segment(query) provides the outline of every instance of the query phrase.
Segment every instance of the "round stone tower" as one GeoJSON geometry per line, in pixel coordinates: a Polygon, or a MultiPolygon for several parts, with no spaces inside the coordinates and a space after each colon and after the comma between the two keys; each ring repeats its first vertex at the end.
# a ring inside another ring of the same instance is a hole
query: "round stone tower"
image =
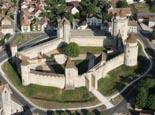
{"type": "Polygon", "coordinates": [[[126,40],[125,53],[125,65],[129,66],[130,67],[136,66],[137,65],[138,55],[138,42],[136,37],[135,34],[131,33],[126,40]]]}

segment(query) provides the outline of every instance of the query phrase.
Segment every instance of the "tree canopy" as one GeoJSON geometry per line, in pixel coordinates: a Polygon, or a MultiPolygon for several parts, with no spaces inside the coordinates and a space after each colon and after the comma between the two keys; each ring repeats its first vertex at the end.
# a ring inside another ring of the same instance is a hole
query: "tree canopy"
{"type": "Polygon", "coordinates": [[[124,0],[121,0],[117,2],[116,5],[117,8],[124,8],[128,7],[128,3],[124,0]]]}
{"type": "Polygon", "coordinates": [[[70,14],[68,14],[68,11],[66,15],[66,11],[66,6],[67,8],[65,0],[47,0],[47,6],[45,6],[45,10],[41,13],[40,12],[40,16],[44,17],[45,15],[50,21],[55,22],[57,22],[58,18],[63,17],[67,16],[65,17],[68,19],[69,18],[70,20],[70,14]]]}
{"type": "Polygon", "coordinates": [[[138,90],[136,98],[136,105],[141,108],[147,108],[155,110],[155,92],[154,94],[155,86],[155,79],[150,78],[152,79],[148,79],[144,81],[144,80],[139,84],[138,89],[138,90]]]}
{"type": "Polygon", "coordinates": [[[55,22],[56,24],[54,25],[57,25],[57,21],[60,17],[62,19],[64,17],[68,19],[68,20],[72,22],[73,20],[80,21],[78,20],[82,21],[86,20],[87,17],[92,16],[99,16],[103,18],[103,14],[107,13],[107,10],[110,6],[108,1],[106,0],[82,0],[80,3],[79,8],[78,6],[79,12],[79,14],[74,15],[70,13],[72,12],[66,11],[67,7],[68,4],[64,1],[66,0],[47,0],[46,4],[48,5],[46,7],[45,5],[45,10],[39,15],[43,17],[46,16],[51,22],[55,22]]]}
{"type": "Polygon", "coordinates": [[[155,28],[154,28],[151,35],[151,39],[155,39],[155,28]]]}
{"type": "Polygon", "coordinates": [[[80,51],[78,44],[74,43],[76,42],[72,42],[68,44],[64,51],[65,55],[66,55],[70,57],[77,57],[79,55],[80,51]]]}

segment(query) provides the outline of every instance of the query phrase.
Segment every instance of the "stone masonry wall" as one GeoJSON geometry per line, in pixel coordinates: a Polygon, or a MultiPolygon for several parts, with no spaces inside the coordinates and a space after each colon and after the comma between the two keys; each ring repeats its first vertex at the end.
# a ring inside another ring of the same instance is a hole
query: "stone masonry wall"
{"type": "Polygon", "coordinates": [[[102,73],[102,76],[100,75],[97,76],[98,78],[97,77],[98,81],[101,77],[106,77],[107,73],[120,66],[123,64],[124,64],[124,53],[106,62],[105,65],[104,64],[101,70],[99,67],[98,71],[96,71],[96,74],[98,74],[102,72],[97,72],[102,70],[103,70],[102,73]]]}
{"type": "Polygon", "coordinates": [[[61,89],[64,88],[65,84],[65,76],[62,74],[53,74],[51,73],[49,74],[41,72],[35,72],[37,71],[33,72],[31,71],[29,75],[30,81],[30,83],[35,84],[46,86],[49,86],[61,88],[61,89]]]}
{"type": "Polygon", "coordinates": [[[46,53],[51,51],[57,48],[62,41],[63,43],[63,39],[55,39],[48,42],[44,43],[43,43],[39,45],[32,47],[34,48],[29,48],[20,52],[22,54],[31,58],[38,57],[36,56],[40,53],[46,53]]]}
{"type": "MultiPolygon", "coordinates": [[[[65,86],[65,76],[63,74],[59,74],[49,73],[51,74],[41,72],[31,71],[29,75],[31,85],[32,84],[36,84],[40,85],[47,86],[57,87],[63,89],[65,86]]],[[[74,81],[76,81],[74,85],[76,86],[74,87],[78,87],[85,86],[85,79],[86,78],[82,77],[79,76],[78,78],[74,78],[74,81]]]]}
{"type": "MultiPolygon", "coordinates": [[[[87,86],[86,85],[86,81],[85,77],[89,76],[88,74],[94,75],[97,81],[98,80],[102,78],[106,77],[107,73],[116,68],[122,65],[123,63],[124,65],[124,54],[125,53],[121,54],[112,59],[107,61],[106,63],[105,60],[103,60],[97,64],[97,65],[92,68],[86,73],[84,73],[84,74],[74,78],[75,77],[71,78],[74,80],[72,81],[76,81],[74,85],[75,85],[75,87],[87,86]]],[[[49,86],[61,88],[61,89],[65,87],[65,82],[66,84],[65,79],[66,81],[65,76],[66,75],[60,74],[51,73],[43,72],[39,72],[32,70],[31,69],[29,73],[28,71],[28,79],[26,78],[23,79],[26,80],[28,84],[26,85],[31,84],[36,84],[45,86],[49,86]]],[[[24,77],[23,75],[22,77],[24,77]]]]}
{"type": "Polygon", "coordinates": [[[124,54],[125,53],[121,54],[118,56],[112,59],[107,61],[106,63],[105,61],[103,65],[100,64],[103,62],[101,62],[95,66],[90,70],[88,70],[90,71],[86,73],[81,76],[89,76],[86,74],[93,74],[96,78],[98,80],[102,78],[103,76],[103,78],[106,77],[107,73],[116,68],[122,65],[123,63],[124,65],[124,54]]]}
{"type": "Polygon", "coordinates": [[[99,37],[95,36],[91,37],[93,36],[87,36],[83,37],[82,35],[82,39],[79,35],[79,37],[77,36],[73,38],[72,37],[71,42],[75,42],[76,43],[80,46],[88,46],[101,47],[103,46],[105,38],[107,37],[104,36],[97,36],[99,37]]]}

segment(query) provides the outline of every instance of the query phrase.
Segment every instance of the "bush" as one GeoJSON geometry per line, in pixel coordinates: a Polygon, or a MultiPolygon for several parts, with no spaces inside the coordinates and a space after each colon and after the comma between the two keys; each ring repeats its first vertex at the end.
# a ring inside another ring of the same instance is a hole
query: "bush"
{"type": "Polygon", "coordinates": [[[136,98],[136,105],[141,108],[145,108],[155,110],[155,96],[154,92],[155,88],[155,79],[153,78],[150,79],[150,78],[146,80],[142,80],[139,85],[138,88],[136,98]]]}
{"type": "Polygon", "coordinates": [[[4,45],[5,42],[4,39],[1,39],[0,42],[0,46],[4,45]]]}
{"type": "Polygon", "coordinates": [[[148,94],[147,90],[143,87],[141,89],[140,87],[138,94],[136,98],[136,105],[137,105],[141,108],[142,108],[146,107],[147,103],[147,98],[148,94]]]}
{"type": "Polygon", "coordinates": [[[128,7],[128,3],[124,0],[120,0],[122,1],[118,1],[116,5],[118,9],[119,8],[124,8],[128,7]]]}
{"type": "Polygon", "coordinates": [[[155,30],[154,28],[151,35],[151,39],[155,39],[155,30]]]}
{"type": "Polygon", "coordinates": [[[65,54],[66,55],[70,57],[77,57],[78,56],[80,52],[80,48],[79,47],[76,43],[72,42],[70,44],[69,43],[67,47],[66,47],[64,52],[65,54]]]}

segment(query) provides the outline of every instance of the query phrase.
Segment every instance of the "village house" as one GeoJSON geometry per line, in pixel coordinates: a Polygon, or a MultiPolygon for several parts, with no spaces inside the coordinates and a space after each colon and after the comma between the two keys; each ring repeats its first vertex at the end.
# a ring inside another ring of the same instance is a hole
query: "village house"
{"type": "Polygon", "coordinates": [[[2,14],[7,15],[9,15],[14,14],[16,6],[15,7],[14,3],[9,0],[1,0],[1,4],[2,4],[1,8],[0,8],[2,12],[2,14]]]}
{"type": "Polygon", "coordinates": [[[91,16],[93,17],[89,17],[88,16],[87,21],[88,26],[93,27],[100,27],[102,24],[102,19],[100,17],[96,16],[91,16]]]}
{"type": "Polygon", "coordinates": [[[72,12],[70,13],[74,15],[78,13],[79,13],[78,7],[80,6],[79,3],[80,2],[74,1],[72,2],[68,2],[67,5],[67,12],[72,12]]]}
{"type": "Polygon", "coordinates": [[[14,34],[14,23],[12,19],[8,16],[0,16],[0,32],[4,34],[2,35],[5,35],[9,33],[10,34],[14,34]]]}
{"type": "Polygon", "coordinates": [[[36,0],[32,1],[33,0],[24,0],[26,1],[22,2],[21,7],[22,12],[21,17],[21,31],[24,32],[39,31],[44,31],[44,30],[47,25],[47,18],[45,17],[40,17],[40,14],[44,8],[45,4],[44,1],[40,1],[40,2],[36,0]]]}
{"type": "Polygon", "coordinates": [[[128,25],[129,29],[128,33],[137,33],[137,22],[134,20],[129,19],[128,25]]]}
{"type": "Polygon", "coordinates": [[[141,2],[144,3],[146,1],[144,0],[126,0],[128,4],[132,4],[137,2],[141,2]]]}
{"type": "Polygon", "coordinates": [[[30,22],[28,18],[29,17],[25,15],[24,14],[22,18],[21,16],[21,31],[24,32],[30,32],[30,22]]]}
{"type": "Polygon", "coordinates": [[[153,17],[149,17],[149,23],[148,24],[150,28],[154,27],[155,25],[155,16],[153,17]]]}
{"type": "Polygon", "coordinates": [[[10,115],[20,112],[24,111],[23,110],[23,108],[21,104],[12,96],[12,92],[11,89],[10,89],[8,84],[1,84],[0,87],[0,115],[10,115]]]}
{"type": "Polygon", "coordinates": [[[34,18],[36,19],[32,20],[30,25],[31,31],[44,31],[45,27],[46,29],[47,23],[47,18],[40,18],[42,19],[34,18]]]}

